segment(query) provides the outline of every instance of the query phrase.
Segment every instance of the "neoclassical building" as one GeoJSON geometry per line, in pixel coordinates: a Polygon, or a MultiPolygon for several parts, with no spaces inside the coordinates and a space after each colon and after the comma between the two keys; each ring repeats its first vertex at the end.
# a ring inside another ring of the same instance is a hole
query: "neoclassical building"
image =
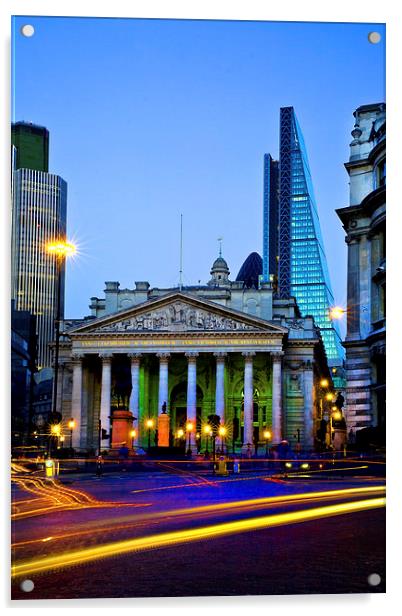
{"type": "MultiPolygon", "coordinates": [[[[241,450],[257,441],[264,442],[263,431],[269,429],[274,444],[284,438],[309,450],[313,449],[322,413],[322,402],[318,395],[320,379],[331,379],[320,333],[311,317],[301,317],[294,299],[275,299],[270,282],[258,284],[245,270],[244,280],[230,281],[227,262],[220,256],[212,265],[210,281],[205,285],[168,289],[151,288],[148,282],[135,282],[135,289],[120,289],[119,282],[107,282],[103,298],[91,297],[92,315],[81,320],[65,321],[60,351],[60,365],[57,403],[65,422],[72,418],[77,422],[73,434],[73,446],[80,451],[98,450],[99,421],[103,430],[102,449],[119,446],[116,436],[117,420],[125,410],[128,419],[126,435],[130,445],[129,429],[132,424],[136,431],[134,445],[146,448],[149,441],[154,445],[158,420],[165,407],[169,418],[170,444],[177,445],[177,433],[190,420],[194,423],[193,446],[198,433],[203,451],[205,444],[204,427],[210,414],[218,414],[227,431],[226,440],[229,449],[241,450]],[[146,426],[149,419],[154,421],[152,428],[146,426]]],[[[121,419],[118,433],[121,440],[121,419]]]]}
{"type": "Polygon", "coordinates": [[[384,442],[385,436],[385,402],[386,304],[385,300],[386,286],[386,109],[385,102],[360,106],[354,113],[355,124],[350,145],[350,159],[345,165],[350,181],[350,204],[346,207],[336,210],[345,230],[348,249],[347,295],[347,331],[344,346],[346,350],[346,410],[348,427],[355,431],[370,427],[378,429],[378,438],[384,442]]]}

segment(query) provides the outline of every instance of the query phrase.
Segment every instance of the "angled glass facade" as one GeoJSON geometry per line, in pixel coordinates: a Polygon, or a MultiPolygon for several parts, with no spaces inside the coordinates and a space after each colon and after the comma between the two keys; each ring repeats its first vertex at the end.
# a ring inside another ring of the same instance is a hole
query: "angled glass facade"
{"type": "Polygon", "coordinates": [[[269,247],[274,247],[278,245],[278,175],[279,165],[278,161],[273,160],[270,154],[264,154],[264,180],[263,215],[263,281],[269,282],[270,276],[277,275],[277,269],[278,251],[273,249],[271,251],[269,247]]]}
{"type": "MultiPolygon", "coordinates": [[[[313,187],[305,143],[293,106],[280,109],[280,151],[279,172],[278,239],[269,244],[268,249],[264,244],[264,259],[270,262],[274,252],[279,255],[277,274],[279,295],[284,298],[294,295],[303,316],[310,315],[314,317],[316,323],[320,328],[329,362],[333,365],[339,363],[345,356],[337,323],[330,319],[329,312],[334,303],[313,187]]],[[[269,225],[269,221],[272,214],[268,212],[264,217],[264,227],[269,225]]]]}

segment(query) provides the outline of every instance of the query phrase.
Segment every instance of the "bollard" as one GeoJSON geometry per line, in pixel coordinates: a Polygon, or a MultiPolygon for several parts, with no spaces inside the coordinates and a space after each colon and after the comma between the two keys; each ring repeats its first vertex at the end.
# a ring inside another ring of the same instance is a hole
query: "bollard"
{"type": "Polygon", "coordinates": [[[54,460],[50,459],[47,459],[45,463],[45,475],[46,479],[53,479],[56,471],[55,464],[54,460]]]}
{"type": "Polygon", "coordinates": [[[217,474],[220,475],[228,475],[227,466],[226,460],[224,456],[220,456],[218,465],[218,469],[217,474]]]}
{"type": "Polygon", "coordinates": [[[236,474],[240,473],[240,461],[237,459],[235,459],[233,465],[233,473],[236,474]]]}

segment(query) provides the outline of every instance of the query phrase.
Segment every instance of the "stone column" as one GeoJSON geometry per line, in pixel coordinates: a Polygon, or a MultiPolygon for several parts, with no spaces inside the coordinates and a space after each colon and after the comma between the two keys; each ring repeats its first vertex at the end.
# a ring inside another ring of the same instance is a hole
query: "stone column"
{"type": "Polygon", "coordinates": [[[225,423],[225,394],[224,387],[225,365],[225,358],[227,354],[223,352],[218,352],[213,354],[216,358],[216,382],[215,405],[215,413],[221,417],[221,423],[225,423]]]}
{"type": "MultiPolygon", "coordinates": [[[[65,370],[65,359],[59,359],[58,378],[57,394],[56,407],[56,411],[61,413],[63,416],[63,403],[62,405],[63,397],[63,386],[65,370]]],[[[66,444],[63,446],[67,446],[66,444]]]]}
{"type": "Polygon", "coordinates": [[[71,416],[75,421],[75,427],[72,436],[72,447],[75,449],[79,449],[81,444],[81,434],[82,412],[82,362],[83,356],[78,354],[72,356],[73,377],[72,386],[71,416]]]}
{"type": "Polygon", "coordinates": [[[243,447],[243,451],[247,451],[248,445],[253,446],[253,392],[254,394],[253,385],[253,357],[256,352],[242,352],[244,359],[244,428],[243,447]]]}
{"type": "Polygon", "coordinates": [[[134,446],[138,446],[140,433],[139,432],[141,423],[139,415],[139,380],[140,362],[141,354],[137,353],[133,353],[128,355],[131,361],[131,377],[132,387],[130,399],[130,410],[134,417],[134,422],[133,426],[136,431],[136,437],[132,441],[134,446]]]}
{"type": "Polygon", "coordinates": [[[371,243],[366,234],[360,237],[359,265],[360,279],[359,297],[360,311],[360,334],[362,338],[366,338],[369,334],[371,329],[371,313],[370,309],[371,297],[371,287],[372,283],[371,276],[371,243]]]}
{"type": "Polygon", "coordinates": [[[314,446],[314,420],[313,397],[313,388],[314,384],[313,373],[313,366],[311,361],[306,361],[303,377],[304,385],[304,448],[307,450],[313,450],[314,446]]]}
{"type": "Polygon", "coordinates": [[[170,353],[158,353],[157,356],[160,362],[159,373],[159,387],[158,404],[157,415],[161,414],[163,405],[165,402],[168,410],[168,362],[170,357],[170,353]]]}
{"type": "Polygon", "coordinates": [[[281,441],[283,437],[282,430],[282,362],[283,352],[271,353],[272,359],[272,435],[273,443],[277,443],[281,441]]]}
{"type": "Polygon", "coordinates": [[[196,361],[199,353],[185,353],[188,360],[188,367],[187,390],[187,421],[191,421],[194,427],[193,434],[193,440],[195,440],[196,424],[196,414],[197,392],[196,387],[197,383],[196,372],[196,361]]]}
{"type": "Polygon", "coordinates": [[[359,247],[360,238],[348,236],[345,241],[348,245],[348,262],[347,285],[347,303],[348,307],[347,318],[347,339],[355,339],[360,337],[360,321],[359,317],[360,297],[360,291],[359,286],[360,282],[359,247]]]}
{"type": "MultiPolygon", "coordinates": [[[[106,430],[108,436],[105,440],[110,446],[111,442],[110,438],[111,434],[111,383],[112,359],[113,355],[110,353],[100,354],[102,361],[101,399],[100,412],[101,428],[106,430]]],[[[106,446],[103,442],[102,447],[106,446]]]]}

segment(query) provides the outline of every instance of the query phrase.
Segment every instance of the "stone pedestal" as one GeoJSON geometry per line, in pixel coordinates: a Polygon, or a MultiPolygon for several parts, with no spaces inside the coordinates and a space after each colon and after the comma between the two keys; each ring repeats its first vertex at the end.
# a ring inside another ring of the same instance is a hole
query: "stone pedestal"
{"type": "Polygon", "coordinates": [[[130,450],[132,446],[132,438],[130,435],[133,423],[133,414],[128,410],[121,409],[113,411],[112,419],[112,436],[111,449],[118,449],[125,444],[130,450]]]}
{"type": "Polygon", "coordinates": [[[161,413],[158,418],[158,447],[169,447],[169,433],[170,419],[168,413],[161,413]]]}

